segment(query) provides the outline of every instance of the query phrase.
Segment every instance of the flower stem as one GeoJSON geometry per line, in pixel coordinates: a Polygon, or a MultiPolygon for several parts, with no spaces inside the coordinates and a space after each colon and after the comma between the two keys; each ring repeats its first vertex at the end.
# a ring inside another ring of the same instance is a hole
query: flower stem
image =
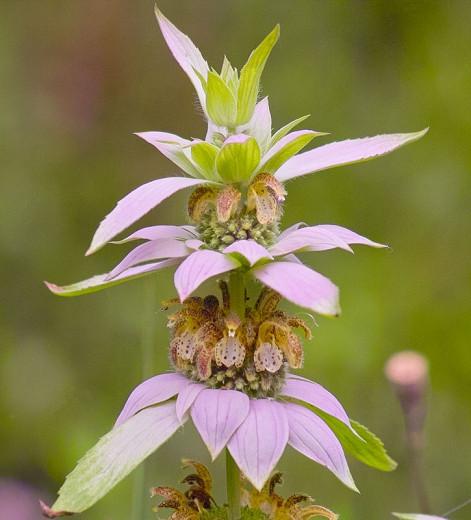
{"type": "Polygon", "coordinates": [[[246,302],[245,295],[245,282],[244,273],[240,271],[235,271],[230,274],[229,281],[229,292],[230,296],[231,310],[237,314],[242,321],[245,316],[245,306],[246,302]]]}
{"type": "Polygon", "coordinates": [[[240,472],[238,467],[228,449],[226,447],[226,477],[227,497],[229,509],[229,516],[230,520],[238,520],[241,516],[240,512],[241,508],[240,479],[240,472]]]}
{"type": "MultiPolygon", "coordinates": [[[[240,471],[236,463],[226,447],[226,480],[227,496],[229,511],[229,516],[230,520],[239,520],[241,513],[241,498],[240,471]]],[[[240,271],[234,271],[229,278],[229,289],[231,310],[237,314],[242,321],[245,316],[246,299],[245,290],[245,282],[244,273],[240,271]]]]}

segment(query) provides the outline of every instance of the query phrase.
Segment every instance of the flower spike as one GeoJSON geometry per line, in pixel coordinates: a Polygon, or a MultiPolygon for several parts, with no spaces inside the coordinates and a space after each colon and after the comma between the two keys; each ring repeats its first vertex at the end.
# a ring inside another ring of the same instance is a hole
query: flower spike
{"type": "MultiPolygon", "coordinates": [[[[159,178],[134,189],[100,223],[87,254],[94,253],[108,243],[139,241],[110,272],[64,287],[46,283],[51,292],[66,297],[97,291],[169,267],[175,267],[174,284],[178,296],[163,303],[164,308],[174,307],[166,323],[170,333],[169,358],[174,371],[152,377],[132,390],[114,426],[81,460],[66,479],[52,508],[42,505],[44,514],[51,518],[86,511],[167,440],[187,421],[191,419],[213,460],[226,448],[231,472],[238,468],[256,490],[245,495],[249,509],[255,505],[271,520],[306,520],[316,516],[334,520],[338,517],[327,509],[312,503],[307,495],[294,495],[285,500],[274,492],[281,475],[272,473],[288,445],[325,468],[350,489],[358,492],[347,462],[346,452],[373,468],[391,472],[396,466],[379,439],[362,425],[350,419],[341,404],[325,387],[289,372],[302,367],[304,359],[303,339],[311,341],[311,330],[301,317],[280,310],[284,300],[321,315],[339,316],[339,289],[331,280],[303,264],[296,254],[341,249],[350,253],[354,244],[384,249],[384,245],[339,225],[298,223],[282,231],[281,226],[287,181],[310,173],[376,158],[422,137],[427,131],[385,135],[335,142],[302,152],[321,132],[293,129],[306,118],[298,118],[273,133],[268,97],[257,101],[263,69],[280,35],[277,25],[250,55],[240,74],[225,57],[220,73],[209,67],[196,45],[156,8],[156,18],[169,49],[194,86],[208,123],[205,139],[188,139],[166,132],[143,132],[136,134],[151,144],[188,176],[159,178]],[[191,188],[186,211],[191,225],[154,225],[133,232],[120,241],[115,238],[166,199],[185,188],[191,188]],[[202,285],[217,277],[222,296],[202,292],[202,285]],[[248,279],[262,287],[257,299],[248,279]]],[[[218,507],[211,495],[212,478],[206,468],[193,460],[184,462],[195,470],[182,481],[190,488],[183,492],[166,487],[155,487],[152,493],[165,499],[158,507],[173,508],[171,520],[209,520],[209,513],[228,515],[225,506],[218,507]]]]}

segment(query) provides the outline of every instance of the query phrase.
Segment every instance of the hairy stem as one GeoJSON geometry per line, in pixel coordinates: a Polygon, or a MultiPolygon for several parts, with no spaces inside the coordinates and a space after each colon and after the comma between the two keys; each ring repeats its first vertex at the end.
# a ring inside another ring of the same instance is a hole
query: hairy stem
{"type": "Polygon", "coordinates": [[[229,516],[230,520],[237,520],[240,518],[241,504],[240,481],[240,471],[228,449],[226,447],[226,477],[227,497],[229,509],[229,516]]]}

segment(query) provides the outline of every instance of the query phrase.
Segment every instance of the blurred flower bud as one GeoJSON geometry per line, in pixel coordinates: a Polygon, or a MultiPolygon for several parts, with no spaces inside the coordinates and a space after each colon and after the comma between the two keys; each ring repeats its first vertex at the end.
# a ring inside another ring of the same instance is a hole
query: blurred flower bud
{"type": "Polygon", "coordinates": [[[426,414],[426,393],[428,385],[428,362],[424,356],[414,351],[402,351],[391,356],[387,362],[385,368],[385,373],[387,378],[392,384],[401,405],[405,417],[406,425],[409,435],[420,434],[423,428],[426,414]]]}
{"type": "Polygon", "coordinates": [[[430,503],[422,467],[422,453],[424,441],[423,430],[426,413],[426,396],[428,384],[428,362],[424,356],[414,351],[405,351],[394,354],[387,362],[385,368],[386,376],[393,386],[402,408],[405,420],[406,438],[410,459],[411,478],[421,510],[425,513],[430,512],[430,503]]]}

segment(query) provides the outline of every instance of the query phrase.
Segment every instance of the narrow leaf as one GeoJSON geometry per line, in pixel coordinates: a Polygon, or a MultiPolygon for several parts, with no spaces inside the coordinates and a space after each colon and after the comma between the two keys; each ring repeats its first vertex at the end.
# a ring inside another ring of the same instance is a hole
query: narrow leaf
{"type": "Polygon", "coordinates": [[[114,279],[108,280],[109,273],[97,275],[85,280],[68,285],[61,286],[48,282],[44,282],[48,289],[53,293],[59,296],[69,297],[82,295],[99,291],[122,283],[127,281],[145,276],[155,271],[171,266],[177,265],[182,260],[174,258],[134,267],[127,269],[114,279]]]}
{"type": "Polygon", "coordinates": [[[231,90],[216,72],[210,71],[208,75],[206,90],[206,95],[207,111],[210,118],[218,125],[228,127],[234,126],[237,110],[237,102],[231,90]]]}
{"type": "Polygon", "coordinates": [[[278,142],[275,146],[270,149],[263,159],[262,165],[259,168],[260,171],[271,173],[275,172],[289,159],[312,141],[313,137],[324,134],[307,130],[300,130],[287,135],[278,142]]]}
{"type": "Polygon", "coordinates": [[[250,55],[247,62],[241,70],[238,94],[238,104],[237,123],[238,125],[246,123],[250,120],[255,107],[259,90],[260,79],[267,60],[271,52],[279,37],[280,31],[279,25],[277,25],[250,55]]]}
{"type": "Polygon", "coordinates": [[[311,116],[309,115],[305,115],[287,124],[281,128],[277,131],[275,133],[271,139],[270,147],[274,146],[278,141],[286,135],[294,128],[298,125],[305,120],[311,116]]]}

